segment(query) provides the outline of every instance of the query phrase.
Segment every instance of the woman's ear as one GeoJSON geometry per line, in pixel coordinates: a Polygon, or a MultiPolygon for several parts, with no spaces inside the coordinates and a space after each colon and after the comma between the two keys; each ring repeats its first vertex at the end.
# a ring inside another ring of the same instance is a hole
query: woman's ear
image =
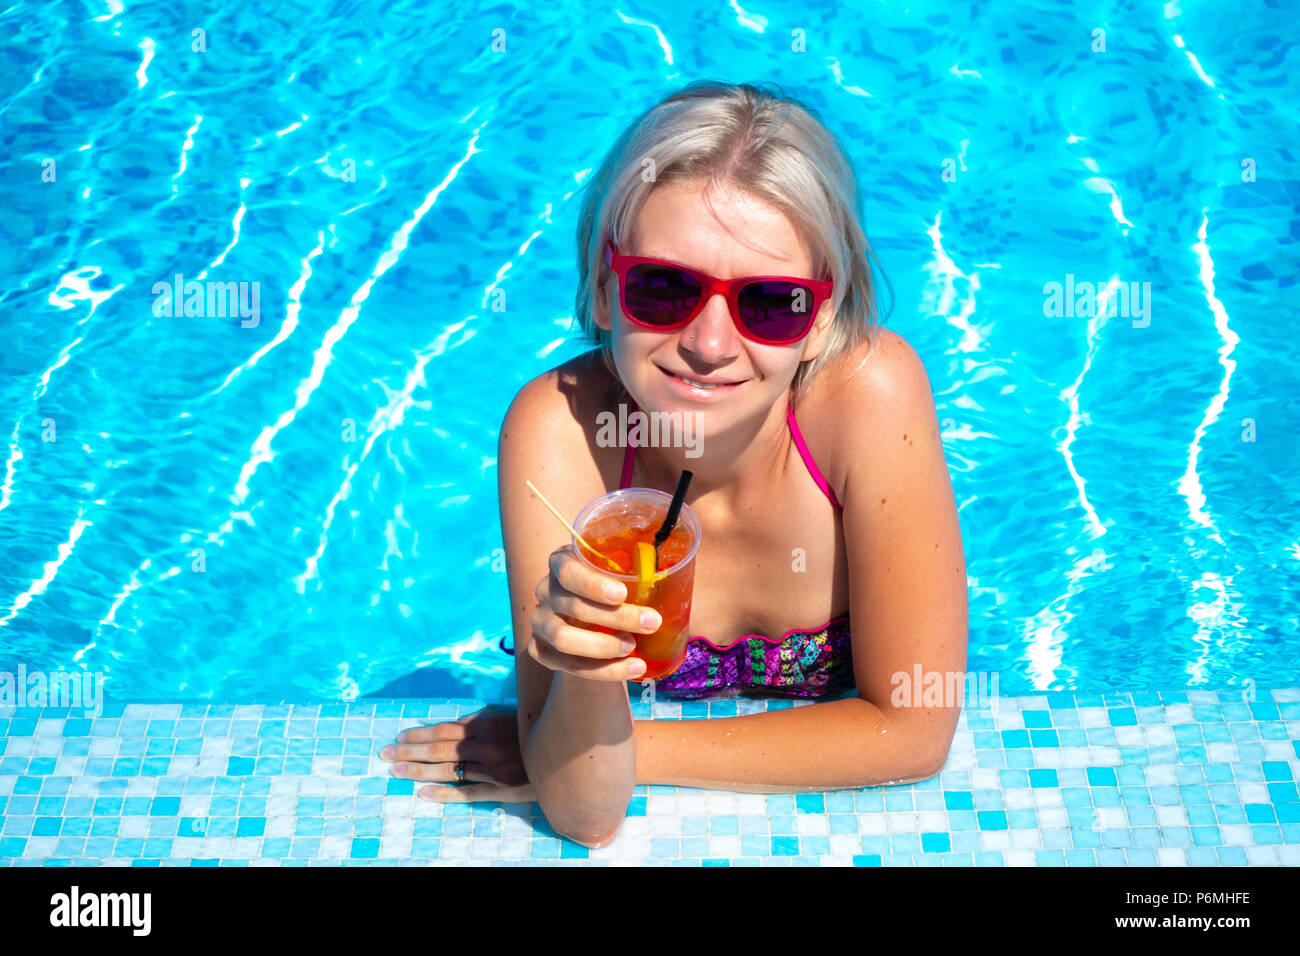
{"type": "Polygon", "coordinates": [[[592,309],[592,317],[598,327],[606,331],[610,331],[612,327],[612,319],[610,313],[610,307],[609,280],[613,278],[612,273],[606,273],[606,283],[596,283],[594,290],[592,309]]]}

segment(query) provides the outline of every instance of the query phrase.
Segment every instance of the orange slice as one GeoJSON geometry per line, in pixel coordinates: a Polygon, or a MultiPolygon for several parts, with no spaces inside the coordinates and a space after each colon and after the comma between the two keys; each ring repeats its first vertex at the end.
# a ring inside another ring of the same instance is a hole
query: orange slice
{"type": "Polygon", "coordinates": [[[653,544],[649,542],[637,542],[634,557],[634,574],[638,577],[636,597],[634,603],[642,605],[647,603],[656,577],[655,566],[655,550],[653,544]]]}

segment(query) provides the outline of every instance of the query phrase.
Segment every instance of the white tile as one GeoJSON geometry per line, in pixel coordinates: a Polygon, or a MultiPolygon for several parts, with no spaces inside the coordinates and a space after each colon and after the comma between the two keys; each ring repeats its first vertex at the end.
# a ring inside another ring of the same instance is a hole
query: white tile
{"type": "Polygon", "coordinates": [[[915,811],[891,811],[886,814],[889,821],[889,833],[894,834],[914,834],[920,832],[918,824],[919,820],[915,811]]]}
{"type": "Polygon", "coordinates": [[[1077,709],[1079,724],[1081,728],[1102,727],[1109,726],[1109,716],[1106,708],[1083,707],[1077,709]]]}
{"type": "Polygon", "coordinates": [[[1036,815],[1041,828],[1064,828],[1069,827],[1068,811],[1062,806],[1038,808],[1036,815]]]}
{"type": "Polygon", "coordinates": [[[656,837],[676,837],[680,835],[681,821],[677,816],[653,816],[645,818],[650,821],[650,835],[656,837]]]}
{"type": "Polygon", "coordinates": [[[1220,825],[1220,834],[1224,846],[1245,846],[1254,844],[1253,833],[1249,824],[1240,824],[1238,825],[1220,825]]]}
{"type": "Polygon", "coordinates": [[[1269,792],[1265,783],[1242,782],[1236,785],[1241,804],[1260,803],[1267,803],[1271,801],[1269,792]]]}
{"type": "Polygon", "coordinates": [[[1009,810],[1030,808],[1034,805],[1033,788],[1009,788],[1003,792],[1003,798],[1004,808],[1009,810]]]}
{"type": "Polygon", "coordinates": [[[1113,728],[1116,746],[1143,746],[1145,742],[1142,725],[1134,725],[1130,726],[1120,726],[1113,728]]]}
{"type": "Polygon", "coordinates": [[[709,801],[704,792],[690,792],[683,790],[677,795],[677,812],[683,817],[703,817],[708,815],[709,801]]]}
{"type": "Polygon", "coordinates": [[[738,811],[738,804],[735,793],[726,793],[710,792],[707,799],[709,815],[718,816],[737,815],[738,811]]]}
{"type": "Polygon", "coordinates": [[[1177,741],[1171,727],[1164,724],[1148,724],[1143,726],[1143,730],[1146,746],[1151,747],[1176,745],[1177,741]]]}
{"type": "Polygon", "coordinates": [[[1011,838],[1011,846],[1022,850],[1026,849],[1035,850],[1043,848],[1041,833],[1038,829],[1015,829],[1009,831],[1011,838]]]}
{"type": "Polygon", "coordinates": [[[85,770],[86,758],[81,756],[61,756],[56,760],[54,773],[56,776],[75,777],[84,776],[85,770]]]}
{"type": "Polygon", "coordinates": [[[292,837],[296,835],[297,818],[293,816],[268,816],[266,820],[264,836],[268,838],[275,838],[292,837]]]}
{"type": "Polygon", "coordinates": [[[1181,847],[1156,847],[1157,863],[1161,866],[1175,866],[1184,867],[1188,866],[1185,849],[1181,847]]]}
{"type": "Polygon", "coordinates": [[[1149,786],[1169,786],[1178,784],[1175,765],[1162,764],[1160,765],[1150,765],[1146,767],[1145,777],[1149,786]]]}
{"type": "Polygon", "coordinates": [[[867,813],[858,815],[858,827],[860,835],[880,835],[887,834],[889,830],[886,815],[882,813],[867,813]]]}
{"type": "Polygon", "coordinates": [[[187,859],[201,858],[200,853],[204,838],[190,837],[177,837],[172,840],[171,856],[178,859],[187,859]]]}
{"type": "Polygon", "coordinates": [[[1011,846],[1010,830],[1006,831],[981,831],[981,844],[984,850],[1005,850],[1011,846]]]}
{"type": "Polygon", "coordinates": [[[708,846],[710,858],[725,858],[729,859],[741,856],[741,840],[739,836],[731,835],[723,836],[710,836],[708,846]]]}
{"type": "Polygon", "coordinates": [[[1096,826],[1100,828],[1126,828],[1128,824],[1127,814],[1123,807],[1095,807],[1096,826]]]}
{"type": "Polygon", "coordinates": [[[1122,757],[1118,747],[1099,746],[1088,748],[1089,754],[1088,766],[1114,767],[1122,764],[1122,757]]]}
{"type": "Polygon", "coordinates": [[[1166,806],[1166,804],[1154,807],[1157,819],[1157,824],[1162,827],[1184,827],[1189,826],[1185,808],[1181,805],[1166,806]]]}
{"type": "Polygon", "coordinates": [[[1050,787],[1032,788],[1034,806],[1038,808],[1063,807],[1063,794],[1060,789],[1050,787]]]}
{"type": "Polygon", "coordinates": [[[767,812],[765,794],[737,794],[737,813],[744,816],[766,816],[767,812]]]}
{"type": "Polygon", "coordinates": [[[829,847],[832,855],[851,857],[861,853],[861,841],[859,836],[854,834],[830,834],[829,839],[829,847]]]}
{"type": "Polygon", "coordinates": [[[948,831],[948,818],[945,810],[925,810],[917,812],[918,824],[922,832],[935,832],[948,831]]]}
{"type": "Polygon", "coordinates": [[[1214,742],[1206,745],[1206,755],[1208,763],[1230,763],[1239,761],[1236,742],[1214,742]]]}
{"type": "Polygon", "coordinates": [[[800,835],[827,835],[829,831],[829,815],[822,813],[801,813],[795,815],[795,834],[800,835]]]}

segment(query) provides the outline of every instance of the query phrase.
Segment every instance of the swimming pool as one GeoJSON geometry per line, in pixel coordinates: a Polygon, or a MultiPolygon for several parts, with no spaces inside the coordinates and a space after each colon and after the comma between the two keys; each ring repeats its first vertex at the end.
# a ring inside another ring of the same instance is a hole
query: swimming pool
{"type": "Polygon", "coordinates": [[[0,404],[5,418],[0,452],[0,670],[102,672],[110,699],[227,701],[416,696],[489,699],[510,693],[510,659],[497,648],[510,626],[496,499],[496,432],[509,400],[526,380],[585,348],[572,333],[574,190],[632,114],[698,76],[776,80],[814,106],[851,148],[866,195],[866,228],[896,295],[888,325],[910,341],[929,368],[961,516],[970,581],[970,670],[998,673],[1002,693],[1143,691],[1300,685],[1297,346],[1285,309],[1296,284],[1297,200],[1295,54],[1275,4],[1229,11],[1189,4],[1120,11],[1095,24],[1068,4],[873,6],[870,16],[820,2],[791,13],[657,4],[654,16],[507,3],[486,14],[400,3],[374,21],[314,5],[127,6],[112,0],[75,23],[80,7],[17,7],[2,15],[5,205],[0,210],[0,404]],[[238,283],[228,314],[168,315],[163,290],[176,278],[238,283]],[[1118,314],[1087,316],[1087,282],[1118,314]],[[1068,303],[1053,315],[1051,283],[1068,303]]]}

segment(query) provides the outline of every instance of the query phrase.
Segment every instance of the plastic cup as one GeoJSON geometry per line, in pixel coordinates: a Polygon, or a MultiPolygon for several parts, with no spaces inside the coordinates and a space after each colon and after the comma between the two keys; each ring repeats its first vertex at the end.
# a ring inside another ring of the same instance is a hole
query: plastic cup
{"type": "MultiPolygon", "coordinates": [[[[701,527],[695,513],[683,501],[676,526],[689,535],[689,549],[684,558],[658,573],[645,601],[638,601],[638,577],[615,572],[571,538],[571,546],[581,561],[598,572],[624,582],[628,592],[627,603],[640,604],[656,609],[662,619],[660,628],[652,634],[637,633],[581,622],[580,626],[636,640],[636,648],[628,655],[645,661],[646,671],[637,681],[655,680],[669,675],[679,668],[685,659],[693,592],[694,562],[701,538],[701,527]]],[[[586,541],[603,554],[611,553],[601,543],[623,535],[630,530],[635,531],[634,540],[653,543],[654,536],[666,517],[673,496],[657,489],[629,488],[611,492],[589,503],[580,513],[574,523],[574,528],[586,541]]],[[[659,554],[669,546],[666,541],[659,554]]]]}

